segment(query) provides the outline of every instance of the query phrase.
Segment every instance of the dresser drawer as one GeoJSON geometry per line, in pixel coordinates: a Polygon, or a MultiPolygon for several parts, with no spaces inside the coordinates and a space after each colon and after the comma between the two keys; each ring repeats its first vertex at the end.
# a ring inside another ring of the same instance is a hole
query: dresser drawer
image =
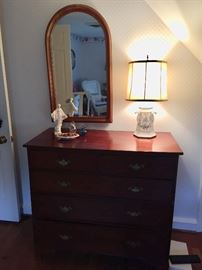
{"type": "Polygon", "coordinates": [[[103,196],[122,197],[139,199],[148,200],[169,201],[172,197],[173,191],[173,184],[171,181],[165,180],[144,179],[132,177],[124,178],[113,176],[109,177],[90,174],[83,174],[66,172],[62,171],[63,172],[52,171],[52,172],[40,170],[33,170],[31,173],[31,184],[33,193],[61,194],[72,194],[95,195],[103,196]]]}
{"type": "Polygon", "coordinates": [[[146,154],[141,154],[137,155],[137,154],[132,155],[128,154],[110,154],[106,155],[100,156],[99,161],[99,173],[106,173],[112,175],[127,176],[146,177],[155,178],[172,179],[176,177],[177,169],[177,157],[170,157],[162,155],[158,155],[158,156],[146,154]]]}
{"type": "Polygon", "coordinates": [[[71,150],[65,151],[61,150],[53,151],[38,151],[30,150],[29,153],[29,164],[30,168],[35,169],[46,169],[50,170],[57,169],[61,170],[86,171],[96,171],[97,167],[96,156],[91,153],[89,153],[85,151],[73,151],[71,150]]]}
{"type": "Polygon", "coordinates": [[[171,212],[171,206],[156,202],[129,199],[101,198],[85,197],[87,198],[79,197],[71,197],[67,198],[46,196],[33,196],[32,202],[33,204],[33,215],[40,219],[59,220],[75,222],[98,223],[107,224],[111,223],[118,224],[152,226],[169,224],[171,212]]]}
{"type": "Polygon", "coordinates": [[[166,236],[153,231],[143,231],[139,229],[131,229],[129,228],[125,229],[117,227],[110,227],[93,225],[77,224],[68,224],[60,222],[45,222],[37,221],[34,225],[34,231],[36,240],[41,249],[50,249],[74,251],[78,252],[108,254],[108,255],[130,257],[155,258],[159,260],[165,259],[166,257],[168,246],[166,243],[166,236]]]}

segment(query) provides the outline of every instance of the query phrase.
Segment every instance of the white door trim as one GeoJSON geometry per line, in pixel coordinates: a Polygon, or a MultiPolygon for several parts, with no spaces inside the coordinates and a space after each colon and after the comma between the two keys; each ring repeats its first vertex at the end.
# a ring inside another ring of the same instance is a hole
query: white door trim
{"type": "MultiPolygon", "coordinates": [[[[2,102],[5,104],[4,111],[6,111],[6,119],[3,119],[6,125],[6,127],[2,129],[6,134],[8,140],[6,144],[10,144],[7,146],[8,151],[6,156],[9,157],[9,164],[6,164],[3,159],[1,160],[3,173],[7,173],[9,176],[9,184],[7,184],[7,181],[4,181],[4,184],[6,192],[3,197],[4,197],[3,201],[6,205],[2,205],[1,211],[2,213],[1,220],[16,221],[20,221],[20,210],[19,197],[16,179],[16,171],[15,156],[13,142],[12,140],[13,136],[12,125],[11,120],[10,107],[8,93],[8,88],[6,74],[5,62],[4,58],[3,43],[1,28],[1,23],[0,25],[0,68],[2,83],[1,83],[3,98],[2,102]],[[8,210],[7,212],[5,206],[8,205],[8,210]],[[9,166],[10,168],[8,172],[9,166]]],[[[2,152],[4,147],[6,145],[2,145],[2,152]]]]}

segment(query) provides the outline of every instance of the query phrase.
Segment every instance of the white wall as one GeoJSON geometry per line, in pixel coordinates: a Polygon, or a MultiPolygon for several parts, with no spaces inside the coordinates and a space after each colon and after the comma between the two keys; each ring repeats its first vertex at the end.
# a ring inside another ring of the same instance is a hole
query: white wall
{"type": "Polygon", "coordinates": [[[97,80],[99,81],[101,85],[106,82],[106,73],[105,68],[106,60],[105,62],[106,57],[105,52],[105,42],[100,42],[96,41],[92,42],[84,42],[77,40],[71,40],[71,48],[75,51],[76,57],[76,64],[75,68],[72,73],[73,73],[73,77],[74,81],[80,82],[87,79],[90,80],[97,80]],[[89,57],[89,55],[93,55],[95,57],[89,57]]]}
{"type": "Polygon", "coordinates": [[[127,81],[127,64],[130,59],[131,51],[129,47],[135,42],[136,49],[133,53],[137,57],[144,57],[149,52],[150,58],[163,57],[168,61],[168,82],[169,101],[157,105],[156,109],[159,113],[156,118],[156,131],[171,131],[184,152],[184,156],[180,157],[176,196],[174,226],[193,230],[198,229],[199,204],[201,195],[200,168],[199,162],[200,158],[201,118],[200,114],[201,92],[201,66],[199,62],[182,43],[178,42],[158,17],[144,1],[136,0],[85,0],[81,1],[61,0],[2,0],[3,16],[4,43],[7,63],[8,79],[12,109],[14,127],[18,153],[20,178],[21,178],[24,213],[31,213],[29,182],[26,151],[21,145],[45,129],[51,126],[48,88],[44,41],[45,30],[50,18],[59,8],[72,3],[84,3],[95,8],[105,17],[111,31],[112,40],[113,96],[113,124],[88,124],[89,128],[120,130],[133,130],[135,126],[135,116],[132,111],[134,104],[125,101],[125,97],[127,81]]]}

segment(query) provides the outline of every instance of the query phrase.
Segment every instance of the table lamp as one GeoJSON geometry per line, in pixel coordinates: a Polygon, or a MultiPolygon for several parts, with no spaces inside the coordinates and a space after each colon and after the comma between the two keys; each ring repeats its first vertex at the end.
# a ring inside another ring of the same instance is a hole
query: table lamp
{"type": "MultiPolygon", "coordinates": [[[[128,80],[127,95],[126,100],[133,101],[145,101],[143,102],[152,101],[163,101],[167,100],[167,62],[159,60],[149,60],[148,55],[146,60],[133,61],[129,62],[129,73],[128,80]]],[[[150,104],[150,106],[144,106],[140,107],[137,116],[137,123],[136,128],[133,135],[140,138],[152,138],[156,136],[154,129],[154,114],[153,109],[150,104]]]]}

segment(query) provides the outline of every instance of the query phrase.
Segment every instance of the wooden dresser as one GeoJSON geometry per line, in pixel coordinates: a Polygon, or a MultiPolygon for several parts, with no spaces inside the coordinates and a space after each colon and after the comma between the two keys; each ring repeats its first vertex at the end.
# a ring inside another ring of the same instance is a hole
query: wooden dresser
{"type": "Polygon", "coordinates": [[[178,159],[182,152],[170,133],[158,133],[156,138],[150,139],[136,139],[131,132],[117,131],[89,130],[85,136],[67,141],[57,141],[54,137],[52,129],[48,129],[24,145],[27,149],[28,155],[32,202],[34,236],[36,248],[41,251],[47,250],[70,251],[81,253],[96,253],[124,257],[132,263],[142,265],[143,269],[168,270],[168,260],[172,223],[178,159]]]}

